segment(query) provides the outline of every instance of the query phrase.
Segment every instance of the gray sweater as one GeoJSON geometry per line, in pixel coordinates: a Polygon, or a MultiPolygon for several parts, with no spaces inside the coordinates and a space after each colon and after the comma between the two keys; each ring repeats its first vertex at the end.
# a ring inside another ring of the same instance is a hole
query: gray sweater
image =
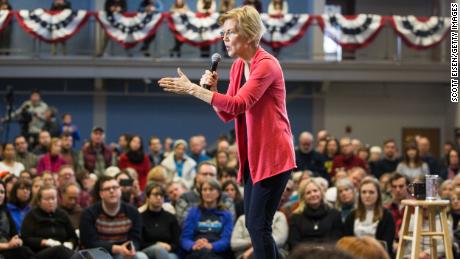
{"type": "MultiPolygon", "coordinates": [[[[251,240],[247,229],[245,225],[245,215],[241,215],[237,220],[234,226],[231,239],[231,247],[235,254],[236,258],[241,258],[243,253],[249,248],[251,244],[251,240]]],[[[272,227],[273,232],[272,233],[275,242],[279,248],[283,247],[286,242],[288,238],[289,228],[285,215],[281,211],[277,211],[274,215],[272,227]]]]}

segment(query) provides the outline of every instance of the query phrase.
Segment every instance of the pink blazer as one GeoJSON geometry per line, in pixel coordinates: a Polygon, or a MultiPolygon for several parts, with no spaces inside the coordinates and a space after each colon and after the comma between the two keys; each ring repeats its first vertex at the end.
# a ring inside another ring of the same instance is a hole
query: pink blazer
{"type": "Polygon", "coordinates": [[[235,119],[235,128],[240,166],[238,174],[238,181],[241,182],[244,170],[244,161],[248,160],[253,183],[292,169],[296,167],[292,133],[286,109],[286,93],[282,69],[277,59],[260,47],[251,62],[250,69],[250,75],[245,84],[240,88],[241,79],[244,74],[244,61],[240,58],[234,61],[230,71],[230,82],[226,95],[214,92],[211,103],[217,110],[218,116],[225,122],[235,119]],[[237,117],[245,113],[247,132],[247,151],[246,148],[244,126],[237,117]]]}

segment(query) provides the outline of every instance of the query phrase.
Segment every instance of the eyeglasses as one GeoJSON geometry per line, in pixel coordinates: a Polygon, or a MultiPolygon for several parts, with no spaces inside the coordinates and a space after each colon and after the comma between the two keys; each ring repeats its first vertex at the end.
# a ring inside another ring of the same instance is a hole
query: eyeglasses
{"type": "Polygon", "coordinates": [[[226,30],[228,31],[224,31],[220,32],[220,35],[222,39],[227,38],[225,37],[229,37],[236,34],[237,33],[231,30],[226,30]]]}
{"type": "Polygon", "coordinates": [[[109,186],[111,187],[106,187],[101,189],[103,192],[116,191],[120,189],[120,186],[109,186]]]}

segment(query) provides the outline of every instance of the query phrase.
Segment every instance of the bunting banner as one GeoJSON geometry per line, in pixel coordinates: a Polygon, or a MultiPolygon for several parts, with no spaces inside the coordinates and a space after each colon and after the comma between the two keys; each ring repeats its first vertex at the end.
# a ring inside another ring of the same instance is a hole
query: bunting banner
{"type": "MultiPolygon", "coordinates": [[[[92,12],[84,10],[77,10],[49,11],[41,8],[33,10],[22,10],[16,11],[0,10],[0,32],[6,28],[14,16],[25,31],[38,39],[49,43],[64,42],[75,35],[86,23],[90,16],[94,15],[108,36],[125,48],[130,48],[156,34],[164,19],[167,19],[168,26],[177,40],[198,47],[209,46],[220,40],[221,29],[218,23],[219,13],[204,14],[191,12],[179,13],[112,13],[108,14],[104,11],[92,12]]],[[[339,14],[327,14],[316,16],[305,14],[289,14],[277,16],[272,16],[265,13],[260,15],[267,30],[261,41],[273,48],[279,48],[291,45],[301,39],[315,18],[324,34],[346,49],[352,50],[365,47],[373,41],[388,20],[396,32],[409,47],[421,50],[436,46],[447,36],[450,28],[450,19],[445,17],[387,16],[368,14],[362,14],[351,16],[346,16],[339,14]]]]}
{"type": "Polygon", "coordinates": [[[434,46],[440,43],[447,35],[450,28],[450,19],[445,17],[429,17],[427,18],[411,16],[391,16],[391,24],[394,29],[402,38],[405,43],[410,47],[416,49],[426,49],[434,46]]]}
{"type": "Polygon", "coordinates": [[[42,9],[36,9],[31,11],[27,10],[21,10],[15,14],[21,27],[27,32],[40,40],[50,43],[64,42],[76,34],[83,26],[87,21],[90,15],[86,10],[72,10],[68,9],[60,11],[49,11],[42,9]]]}
{"type": "Polygon", "coordinates": [[[11,11],[7,10],[0,10],[0,32],[2,32],[9,24],[13,16],[11,11]]]}
{"type": "Polygon", "coordinates": [[[280,16],[271,16],[266,13],[261,14],[261,18],[267,30],[266,31],[262,38],[262,42],[268,45],[273,48],[278,48],[288,46],[293,44],[299,40],[303,36],[307,30],[310,24],[312,19],[310,15],[304,14],[288,14],[280,16]]]}
{"type": "Polygon", "coordinates": [[[379,15],[367,14],[362,14],[351,16],[346,16],[339,14],[324,14],[317,17],[317,20],[323,33],[345,49],[352,50],[365,47],[373,41],[383,27],[385,22],[385,18],[379,15]]]}
{"type": "Polygon", "coordinates": [[[152,13],[107,13],[104,11],[100,11],[96,13],[96,18],[109,36],[111,38],[125,48],[132,48],[138,43],[143,41],[156,33],[163,20],[163,14],[154,12],[152,13]]]}
{"type": "Polygon", "coordinates": [[[180,41],[191,45],[200,47],[212,45],[213,44],[220,40],[220,35],[221,29],[218,23],[219,13],[214,13],[207,15],[200,14],[200,13],[187,12],[185,13],[170,13],[167,15],[168,21],[168,26],[175,36],[176,39],[180,41]]]}

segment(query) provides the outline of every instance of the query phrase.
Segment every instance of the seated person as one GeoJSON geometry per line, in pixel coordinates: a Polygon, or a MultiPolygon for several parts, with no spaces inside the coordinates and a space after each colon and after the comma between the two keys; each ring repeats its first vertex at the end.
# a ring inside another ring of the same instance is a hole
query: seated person
{"type": "Polygon", "coordinates": [[[292,250],[299,244],[304,242],[323,243],[333,242],[339,239],[343,234],[343,226],[340,213],[335,209],[328,206],[324,201],[324,192],[320,185],[313,179],[309,179],[300,187],[299,196],[300,202],[298,207],[294,212],[290,220],[289,229],[289,244],[292,250]]]}
{"type": "Polygon", "coordinates": [[[26,215],[21,232],[24,240],[24,244],[34,250],[37,254],[37,258],[49,259],[47,258],[66,259],[72,257],[74,253],[73,249],[78,247],[78,239],[67,214],[62,210],[57,207],[58,203],[57,190],[54,186],[44,186],[38,192],[35,200],[36,206],[26,215]]]}
{"type": "Polygon", "coordinates": [[[177,220],[174,215],[168,212],[163,209],[164,198],[166,193],[162,185],[155,183],[151,183],[145,188],[145,193],[147,208],[141,215],[143,224],[142,231],[142,251],[151,259],[159,258],[166,259],[178,259],[175,253],[179,246],[180,228],[177,220]]]}
{"type": "Polygon", "coordinates": [[[16,230],[15,224],[10,214],[6,208],[6,202],[7,198],[6,187],[3,181],[0,181],[0,258],[35,258],[34,254],[29,247],[23,245],[23,240],[19,236],[16,230]]]}
{"type": "Polygon", "coordinates": [[[17,231],[20,232],[23,221],[25,216],[31,209],[30,202],[32,197],[31,192],[31,183],[25,180],[19,180],[14,183],[12,189],[10,193],[9,203],[7,205],[8,210],[10,213],[15,224],[17,231]]]}
{"type": "Polygon", "coordinates": [[[121,189],[117,180],[109,176],[101,176],[98,180],[95,186],[95,192],[98,196],[99,201],[83,211],[80,221],[80,234],[82,247],[86,249],[101,247],[111,253],[114,258],[119,259],[126,257],[137,258],[145,258],[145,254],[136,251],[140,248],[141,232],[142,228],[140,215],[137,209],[126,203],[121,201],[121,189]]]}
{"type": "Polygon", "coordinates": [[[370,236],[382,242],[388,253],[392,256],[392,248],[395,235],[395,223],[390,211],[383,207],[382,200],[382,196],[379,183],[374,177],[366,177],[362,182],[359,191],[357,208],[348,215],[344,225],[345,235],[350,236],[355,236],[359,237],[366,236],[370,236]]]}
{"type": "Polygon", "coordinates": [[[222,194],[221,186],[215,178],[206,178],[199,189],[200,197],[200,203],[198,206],[191,208],[184,223],[181,239],[181,247],[186,253],[186,259],[192,259],[221,258],[219,259],[233,258],[230,248],[230,243],[233,227],[233,221],[231,213],[226,209],[220,201],[222,194]]]}
{"type": "MultiPolygon", "coordinates": [[[[194,184],[191,190],[182,194],[179,199],[175,202],[176,215],[180,224],[182,224],[186,217],[189,210],[194,206],[198,205],[200,201],[200,197],[199,190],[201,186],[206,179],[211,178],[217,180],[217,169],[215,165],[209,161],[204,161],[197,166],[197,172],[196,176],[194,180],[194,184]]],[[[226,193],[222,193],[221,197],[224,207],[230,211],[233,216],[235,213],[235,209],[233,201],[226,193]]]]}

